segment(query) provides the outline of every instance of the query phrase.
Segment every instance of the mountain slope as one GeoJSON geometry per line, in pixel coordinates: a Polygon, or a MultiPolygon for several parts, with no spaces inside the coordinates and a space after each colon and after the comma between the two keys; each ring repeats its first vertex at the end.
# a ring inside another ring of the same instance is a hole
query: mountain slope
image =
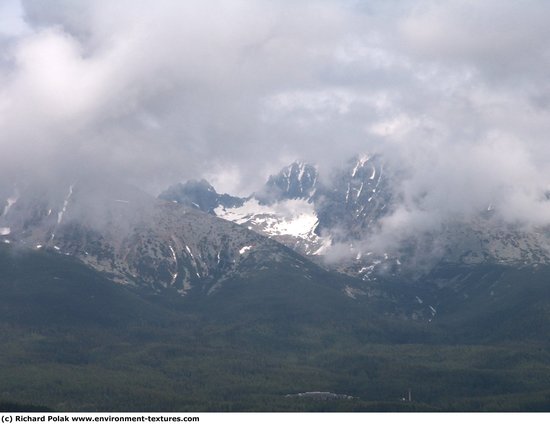
{"type": "MultiPolygon", "coordinates": [[[[197,208],[227,220],[240,224],[261,234],[274,239],[304,255],[309,256],[319,263],[323,263],[322,257],[333,244],[353,241],[366,235],[372,227],[377,227],[377,221],[390,211],[393,198],[390,182],[384,171],[384,165],[379,156],[365,156],[352,158],[346,165],[332,174],[328,180],[321,181],[316,166],[301,162],[295,162],[281,170],[278,174],[270,176],[263,188],[246,198],[242,198],[239,202],[225,202],[227,194],[217,194],[209,184],[204,183],[199,190],[193,182],[178,185],[178,191],[170,190],[161,193],[161,198],[180,203],[193,205],[197,208]],[[213,202],[206,204],[202,202],[206,197],[213,202]]],[[[384,261],[375,256],[371,261],[384,261]]]]}
{"type": "Polygon", "coordinates": [[[106,191],[84,184],[76,184],[69,187],[63,200],[61,190],[54,197],[33,186],[19,190],[19,196],[8,212],[0,217],[1,226],[6,230],[4,239],[11,243],[38,250],[50,249],[77,258],[121,284],[143,287],[156,291],[171,289],[184,295],[192,291],[208,293],[214,291],[225,280],[235,275],[246,274],[248,270],[260,269],[270,262],[289,261],[300,256],[273,241],[232,223],[175,203],[157,200],[130,187],[117,187],[113,185],[106,191]]]}
{"type": "Polygon", "coordinates": [[[549,265],[523,266],[482,264],[478,265],[450,264],[439,264],[418,283],[422,288],[431,289],[431,302],[434,308],[434,319],[451,331],[453,338],[459,341],[473,341],[495,342],[523,340],[545,342],[550,338],[548,324],[550,324],[550,269],[549,265]]]}
{"type": "Polygon", "coordinates": [[[214,214],[214,210],[221,205],[227,208],[231,208],[241,206],[245,201],[245,199],[231,196],[227,194],[218,194],[212,186],[204,179],[199,181],[192,180],[185,183],[180,183],[170,187],[159,195],[159,199],[164,199],[170,201],[176,201],[181,204],[191,207],[195,207],[203,211],[214,214]]]}
{"type": "Polygon", "coordinates": [[[173,314],[161,306],[149,302],[133,292],[111,281],[73,258],[46,251],[16,250],[5,244],[0,244],[0,295],[0,323],[18,326],[50,327],[118,327],[125,325],[144,323],[169,323],[173,318],[173,314]]]}
{"type": "MultiPolygon", "coordinates": [[[[439,262],[478,264],[484,263],[517,265],[550,263],[550,230],[543,228],[531,229],[503,221],[492,206],[467,219],[454,217],[424,229],[404,229],[401,236],[393,236],[393,244],[386,248],[378,233],[400,206],[403,198],[401,182],[404,177],[389,167],[379,155],[354,157],[343,165],[320,178],[316,167],[300,162],[295,162],[271,177],[260,191],[243,200],[242,204],[210,206],[210,213],[247,227],[276,240],[322,265],[368,281],[379,279],[386,275],[400,274],[407,280],[407,275],[424,273],[439,262]]],[[[197,197],[197,193],[180,194],[170,199],[177,202],[197,197]]],[[[216,192],[210,187],[208,192],[216,192]]]]}
{"type": "MultiPolygon", "coordinates": [[[[0,246],[0,286],[3,296],[0,305],[0,328],[4,336],[0,344],[1,398],[20,404],[33,404],[64,411],[160,411],[403,411],[547,410],[550,350],[544,333],[533,339],[537,332],[548,328],[548,316],[542,322],[529,322],[529,332],[524,338],[519,331],[527,325],[519,323],[514,334],[506,334],[510,324],[500,321],[521,291],[503,292],[505,311],[480,318],[477,305],[487,306],[486,282],[477,279],[489,272],[497,275],[504,291],[511,282],[503,271],[483,271],[446,289],[450,296],[432,300],[430,294],[416,293],[432,283],[409,283],[411,303],[422,306],[412,295],[421,294],[424,305],[433,304],[438,314],[411,322],[410,317],[387,317],[380,308],[389,299],[364,296],[354,299],[343,294],[315,271],[311,281],[279,263],[274,276],[267,268],[247,277],[235,277],[209,296],[194,293],[187,297],[170,298],[167,292],[156,295],[117,285],[78,261],[53,251],[22,251],[6,243],[0,246]],[[349,400],[320,400],[286,396],[323,390],[355,397],[349,400]],[[460,311],[453,293],[470,293],[471,309],[460,311]],[[413,403],[400,401],[411,387],[413,403]],[[471,287],[482,283],[478,291],[471,287]]],[[[521,309],[508,319],[515,321],[523,316],[524,308],[538,304],[544,308],[548,303],[548,292],[541,287],[532,300],[520,299],[521,309]]],[[[443,268],[432,279],[464,277],[463,272],[443,268]]],[[[549,274],[547,270],[525,282],[527,290],[549,274]]],[[[496,287],[494,298],[498,298],[502,288],[496,287]]]]}

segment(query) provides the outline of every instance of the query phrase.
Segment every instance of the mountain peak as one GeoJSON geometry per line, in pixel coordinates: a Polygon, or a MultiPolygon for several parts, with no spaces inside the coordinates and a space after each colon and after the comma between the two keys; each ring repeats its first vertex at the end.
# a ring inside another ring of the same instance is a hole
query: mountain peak
{"type": "Polygon", "coordinates": [[[243,199],[225,194],[219,194],[211,184],[204,179],[199,180],[190,180],[184,183],[180,183],[171,186],[165,191],[160,194],[159,198],[166,200],[188,205],[209,213],[214,213],[214,209],[220,205],[227,207],[232,207],[242,205],[243,199]]]}
{"type": "Polygon", "coordinates": [[[318,175],[317,167],[302,161],[295,161],[281,170],[278,174],[270,176],[261,192],[255,196],[263,203],[267,204],[285,199],[303,199],[310,201],[315,192],[318,175]]]}

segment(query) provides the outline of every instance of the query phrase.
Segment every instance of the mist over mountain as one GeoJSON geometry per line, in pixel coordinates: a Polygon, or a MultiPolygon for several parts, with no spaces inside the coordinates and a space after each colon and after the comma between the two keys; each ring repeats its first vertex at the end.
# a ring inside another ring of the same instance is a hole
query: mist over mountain
{"type": "Polygon", "coordinates": [[[407,177],[399,182],[400,205],[385,227],[390,235],[433,226],[454,218],[468,218],[492,204],[507,222],[524,226],[547,224],[550,211],[545,195],[549,183],[546,62],[547,6],[532,0],[519,7],[515,2],[486,2],[482,5],[425,1],[414,4],[378,2],[301,1],[291,6],[262,2],[217,2],[212,6],[193,1],[180,6],[166,0],[150,5],[145,3],[93,1],[76,4],[61,0],[51,2],[8,0],[0,38],[4,52],[0,67],[2,121],[0,125],[2,158],[10,158],[2,168],[2,178],[58,182],[110,177],[137,185],[155,195],[175,182],[205,178],[220,191],[242,196],[258,190],[266,177],[298,158],[320,166],[320,176],[361,152],[380,152],[395,172],[407,177]]]}
{"type": "Polygon", "coordinates": [[[173,185],[159,200],[136,188],[113,181],[107,186],[78,180],[59,190],[46,184],[11,184],[0,220],[0,291],[2,295],[0,322],[5,334],[0,360],[13,368],[1,385],[10,402],[73,410],[161,409],[179,411],[183,406],[215,411],[248,410],[360,410],[423,410],[546,409],[548,313],[550,304],[547,235],[510,228],[492,208],[479,213],[478,221],[447,223],[442,234],[416,234],[417,241],[401,241],[396,251],[366,251],[385,217],[394,212],[393,179],[383,178],[390,171],[380,156],[358,156],[333,173],[333,184],[317,179],[316,167],[297,161],[268,179],[265,187],[245,199],[218,193],[205,180],[173,185]],[[416,401],[403,401],[400,394],[413,382],[416,401]],[[70,378],[59,385],[58,371],[71,371],[70,378]],[[314,396],[328,393],[336,397],[320,403],[314,396]],[[57,382],[56,394],[41,390],[57,382]],[[337,395],[354,395],[343,403],[337,395]],[[186,394],[173,389],[193,389],[186,394]]]}
{"type": "Polygon", "coordinates": [[[396,227],[408,195],[400,192],[407,177],[391,169],[392,165],[379,155],[361,155],[352,158],[340,167],[327,173],[324,180],[319,179],[318,167],[301,162],[295,162],[268,178],[264,186],[247,198],[235,198],[227,195],[219,196],[213,187],[203,181],[200,186],[193,182],[173,187],[159,195],[164,199],[181,203],[237,223],[272,238],[309,257],[321,265],[370,280],[378,275],[411,274],[421,276],[441,262],[456,264],[479,264],[483,263],[525,265],[547,263],[550,259],[550,232],[547,226],[527,226],[521,223],[509,223],[499,208],[488,202],[485,207],[467,215],[457,213],[422,226],[405,227],[403,223],[396,227]],[[206,206],[201,201],[206,197],[212,202],[206,206]]]}
{"type": "Polygon", "coordinates": [[[5,338],[0,341],[0,407],[30,406],[59,410],[248,411],[404,411],[547,410],[549,406],[550,244],[550,89],[548,78],[550,3],[537,0],[435,1],[298,0],[293,2],[258,0],[173,1],[89,0],[3,0],[0,7],[0,328],[5,338]],[[402,395],[413,386],[414,399],[402,395]]]}

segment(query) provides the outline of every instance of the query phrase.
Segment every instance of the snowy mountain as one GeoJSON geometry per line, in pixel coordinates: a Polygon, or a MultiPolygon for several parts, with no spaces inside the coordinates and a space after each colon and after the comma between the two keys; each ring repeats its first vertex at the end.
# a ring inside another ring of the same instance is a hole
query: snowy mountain
{"type": "MultiPolygon", "coordinates": [[[[408,293],[327,270],[276,241],[243,226],[202,211],[195,206],[155,198],[131,186],[110,183],[100,185],[83,182],[75,182],[62,186],[20,184],[6,197],[0,218],[1,237],[0,245],[16,251],[38,253],[78,260],[81,264],[98,272],[109,281],[139,292],[175,300],[181,298],[207,304],[206,299],[232,300],[233,308],[253,296],[255,309],[268,300],[281,300],[284,306],[290,303],[303,304],[316,297],[324,307],[341,305],[370,306],[385,315],[421,318],[430,317],[427,308],[415,306],[413,297],[408,293]],[[304,293],[303,299],[292,301],[296,292],[304,293]]],[[[307,241],[319,239],[313,231],[317,221],[308,210],[288,220],[274,224],[272,230],[307,241]],[[304,229],[310,229],[312,234],[302,234],[304,229]]],[[[252,206],[266,209],[283,205],[292,206],[293,215],[302,207],[311,208],[312,204],[300,199],[277,202],[271,206],[259,204],[256,199],[250,199],[240,207],[227,208],[229,212],[252,206]]],[[[203,190],[212,193],[207,185],[200,185],[203,190]]],[[[311,312],[315,316],[315,307],[307,307],[311,312]]],[[[260,213],[250,220],[260,220],[260,213]]],[[[267,220],[265,226],[272,226],[267,220]]]]}
{"type": "Polygon", "coordinates": [[[322,237],[318,231],[319,221],[314,202],[317,198],[316,192],[319,187],[317,180],[317,171],[315,167],[301,162],[296,162],[282,170],[279,174],[270,177],[265,186],[259,191],[246,198],[238,198],[218,193],[205,181],[199,186],[193,181],[171,187],[160,195],[161,199],[189,205],[245,227],[273,239],[306,256],[320,255],[331,243],[330,237],[322,237]],[[205,198],[212,202],[204,203],[205,198]]]}
{"type": "MultiPolygon", "coordinates": [[[[371,283],[381,280],[396,279],[406,282],[419,279],[437,265],[446,264],[477,265],[533,265],[550,263],[550,232],[542,228],[534,232],[496,220],[491,210],[467,222],[449,222],[434,230],[413,235],[390,252],[373,249],[369,244],[382,222],[400,201],[394,176],[379,156],[361,156],[353,159],[337,170],[320,178],[318,168],[301,162],[294,163],[268,179],[263,188],[245,199],[217,193],[206,181],[194,181],[173,186],[156,199],[132,187],[108,182],[99,183],[73,182],[62,185],[22,184],[0,187],[0,241],[37,250],[48,250],[75,257],[121,284],[144,288],[154,292],[169,290],[185,295],[197,292],[204,294],[215,291],[225,282],[277,264],[300,270],[301,276],[308,276],[319,266],[371,283]]],[[[345,292],[350,298],[369,293],[355,283],[345,292]]]]}
{"type": "Polygon", "coordinates": [[[319,264],[368,281],[381,276],[393,276],[403,273],[416,275],[424,273],[440,262],[455,264],[478,264],[483,263],[523,265],[550,262],[550,233],[542,228],[534,232],[497,220],[493,215],[494,211],[483,211],[469,221],[450,221],[433,230],[412,233],[389,253],[368,245],[381,227],[381,221],[394,212],[400,201],[399,182],[395,174],[385,163],[380,155],[362,155],[351,159],[341,167],[320,177],[317,167],[301,162],[292,163],[277,174],[269,177],[265,186],[249,197],[227,202],[229,196],[217,194],[209,184],[203,184],[206,193],[187,190],[182,185],[179,193],[164,193],[161,197],[177,202],[192,203],[198,208],[267,236],[310,258],[319,264]],[[214,201],[205,209],[200,202],[208,195],[214,201]]]}
{"type": "Polygon", "coordinates": [[[263,188],[246,198],[237,199],[226,194],[217,194],[210,184],[204,181],[199,188],[196,182],[190,182],[171,187],[159,196],[164,199],[190,205],[224,219],[237,223],[280,242],[304,255],[316,257],[323,255],[334,242],[353,240],[385,213],[391,200],[391,195],[387,188],[388,184],[383,172],[383,165],[378,157],[361,156],[352,160],[332,177],[330,185],[320,182],[318,170],[315,166],[302,162],[295,162],[281,170],[278,174],[270,176],[263,188]]]}
{"type": "Polygon", "coordinates": [[[393,197],[388,177],[384,174],[384,165],[379,156],[362,155],[352,159],[341,168],[335,171],[328,180],[320,181],[318,167],[302,162],[295,162],[284,168],[278,174],[270,176],[264,186],[249,197],[229,202],[226,194],[217,194],[211,186],[204,181],[201,191],[196,191],[196,183],[190,182],[176,186],[180,191],[174,191],[175,186],[161,194],[160,198],[189,205],[244,226],[273,239],[325,266],[325,253],[336,244],[346,244],[350,252],[335,269],[356,276],[368,277],[388,261],[388,255],[371,253],[359,254],[354,251],[354,241],[363,238],[390,209],[393,197]],[[209,198],[214,203],[204,205],[204,198],[209,198]]]}
{"type": "Polygon", "coordinates": [[[276,175],[270,176],[264,187],[258,193],[254,194],[254,198],[258,199],[262,204],[272,204],[278,201],[290,199],[302,199],[309,202],[313,201],[317,188],[318,172],[315,166],[299,161],[297,161],[284,168],[276,175]]]}
{"type": "Polygon", "coordinates": [[[28,185],[21,187],[6,199],[0,221],[3,243],[36,250],[47,250],[74,257],[120,284],[143,288],[156,292],[168,289],[184,295],[194,292],[204,294],[215,292],[225,281],[280,264],[299,270],[301,275],[308,275],[315,266],[278,243],[240,226],[205,213],[197,209],[154,198],[132,187],[111,185],[98,187],[79,182],[57,190],[28,185]]]}

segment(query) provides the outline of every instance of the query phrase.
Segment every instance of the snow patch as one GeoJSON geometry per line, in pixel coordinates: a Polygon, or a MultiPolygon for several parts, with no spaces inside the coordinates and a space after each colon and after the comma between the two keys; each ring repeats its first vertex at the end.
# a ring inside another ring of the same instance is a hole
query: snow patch
{"type": "Polygon", "coordinates": [[[171,252],[173,260],[177,263],[177,259],[176,254],[172,246],[170,245],[169,244],[169,248],[171,252]]]}
{"type": "Polygon", "coordinates": [[[357,162],[352,172],[352,177],[356,177],[355,176],[358,170],[364,166],[364,164],[371,158],[367,155],[362,155],[358,161],[357,162]]]}
{"type": "Polygon", "coordinates": [[[379,260],[374,260],[371,265],[362,267],[358,272],[359,275],[364,274],[362,279],[367,281],[370,277],[370,276],[374,271],[377,265],[383,263],[379,260]]]}
{"type": "Polygon", "coordinates": [[[372,272],[374,269],[375,265],[369,265],[371,266],[366,266],[361,268],[358,273],[361,274],[367,272],[372,272]]]}
{"type": "Polygon", "coordinates": [[[214,211],[217,216],[230,221],[240,224],[248,222],[257,225],[261,225],[262,231],[268,235],[290,235],[298,237],[306,237],[312,234],[318,222],[313,206],[305,200],[287,200],[268,206],[259,204],[257,200],[251,199],[239,207],[225,209],[219,205],[214,211]]]}
{"type": "MultiPolygon", "coordinates": [[[[194,256],[189,247],[190,246],[185,245],[185,248],[191,259],[192,264],[195,270],[195,274],[199,279],[201,276],[199,272],[199,268],[197,262],[197,261],[194,256]]],[[[200,259],[200,255],[199,253],[199,257],[200,259]]]]}
{"type": "Polygon", "coordinates": [[[241,255],[245,253],[251,249],[253,247],[251,246],[246,246],[242,247],[239,251],[239,252],[241,255]]]}
{"type": "Polygon", "coordinates": [[[0,227],[0,236],[3,236],[11,234],[11,228],[7,227],[0,227]]]}
{"type": "Polygon", "coordinates": [[[172,285],[175,283],[178,276],[178,262],[177,257],[175,251],[171,245],[169,245],[169,249],[170,249],[172,256],[173,261],[174,259],[175,264],[176,272],[172,274],[172,280],[170,285],[172,285]]]}
{"type": "Polygon", "coordinates": [[[7,215],[7,214],[11,208],[17,201],[19,197],[19,195],[17,191],[15,191],[14,195],[13,195],[7,199],[7,205],[6,205],[2,214],[3,216],[7,215]]]}
{"type": "Polygon", "coordinates": [[[297,237],[306,237],[310,236],[313,231],[318,224],[318,220],[316,215],[306,214],[301,214],[289,220],[280,222],[273,227],[276,234],[291,235],[297,237]]]}
{"type": "Polygon", "coordinates": [[[369,179],[372,180],[375,178],[376,174],[376,169],[373,165],[372,169],[372,173],[369,179]]]}
{"type": "Polygon", "coordinates": [[[357,198],[358,200],[363,190],[364,184],[364,182],[362,182],[360,187],[357,193],[356,199],[357,198]]]}
{"type": "MultiPolygon", "coordinates": [[[[297,244],[305,244],[311,247],[310,251],[316,250],[323,246],[331,246],[331,239],[319,236],[314,232],[318,224],[318,219],[313,204],[303,199],[284,200],[270,205],[262,205],[255,199],[250,199],[241,206],[232,208],[217,207],[213,212],[219,217],[244,226],[268,237],[290,237],[298,240],[297,244]]],[[[322,254],[320,252],[311,254],[322,254]]]]}
{"type": "Polygon", "coordinates": [[[65,214],[71,195],[72,197],[73,189],[73,185],[70,185],[68,194],[64,201],[63,206],[60,212],[58,212],[58,217],[57,222],[58,226],[61,222],[63,218],[64,212],[65,214]]]}

